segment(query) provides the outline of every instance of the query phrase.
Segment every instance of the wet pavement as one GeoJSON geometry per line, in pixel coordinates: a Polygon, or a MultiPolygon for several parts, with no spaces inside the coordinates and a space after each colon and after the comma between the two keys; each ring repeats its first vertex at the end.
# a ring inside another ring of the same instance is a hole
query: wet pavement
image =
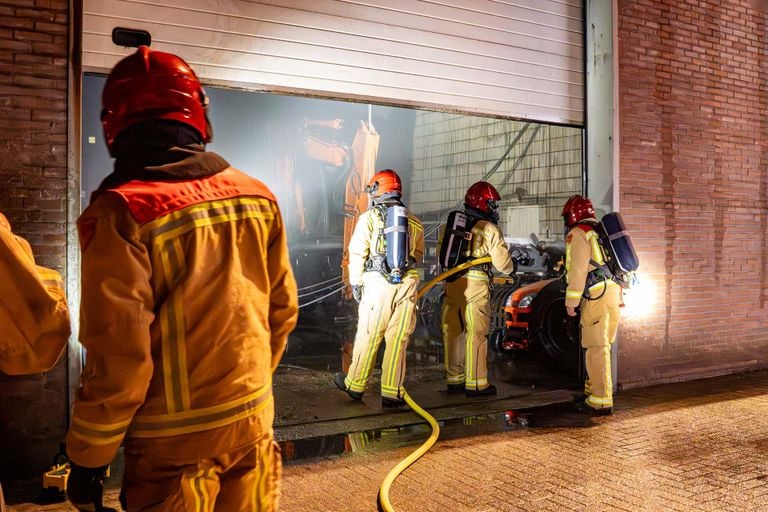
{"type": "MultiPolygon", "coordinates": [[[[422,422],[421,418],[406,408],[398,411],[382,410],[379,394],[380,369],[374,370],[363,402],[356,402],[337,389],[331,381],[334,371],[283,365],[276,373],[274,383],[276,406],[275,434],[279,441],[295,441],[347,433],[407,426],[422,422]]],[[[503,359],[489,365],[489,378],[498,386],[498,396],[467,400],[463,394],[451,395],[446,393],[443,365],[432,364],[410,365],[406,385],[410,395],[421,405],[427,408],[441,421],[493,413],[512,408],[531,408],[570,400],[571,394],[566,390],[569,384],[568,378],[543,367],[540,360],[531,359],[515,362],[503,359]]]]}
{"type": "MultiPolygon", "coordinates": [[[[514,411],[491,412],[443,421],[441,439],[432,451],[397,479],[391,496],[397,511],[498,511],[519,510],[564,511],[642,510],[655,511],[768,511],[768,371],[634,390],[617,395],[617,410],[611,418],[593,418],[572,413],[565,404],[514,411]]],[[[329,435],[283,443],[285,458],[282,511],[375,511],[378,486],[388,471],[428,435],[425,425],[410,425],[401,427],[363,430],[349,435],[329,435]]],[[[27,503],[9,507],[18,512],[72,510],[65,505],[40,506],[27,503]]],[[[116,489],[107,496],[114,507],[116,489]]]]}
{"type": "MultiPolygon", "coordinates": [[[[768,371],[630,391],[617,396],[617,412],[611,417],[599,419],[572,414],[563,405],[530,411],[521,422],[513,417],[494,415],[467,420],[468,425],[448,425],[435,448],[396,481],[391,498],[399,511],[504,511],[513,510],[560,511],[567,510],[590,511],[616,510],[631,511],[768,511],[768,371]]],[[[390,469],[413,448],[398,446],[396,436],[369,439],[367,445],[351,454],[320,457],[287,464],[284,473],[283,510],[356,511],[376,510],[375,499],[378,485],[390,469]]]]}

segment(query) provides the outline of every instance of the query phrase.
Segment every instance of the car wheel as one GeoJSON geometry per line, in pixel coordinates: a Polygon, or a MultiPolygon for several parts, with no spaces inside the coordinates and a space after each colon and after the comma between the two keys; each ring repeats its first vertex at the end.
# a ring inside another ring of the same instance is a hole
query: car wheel
{"type": "Polygon", "coordinates": [[[565,283],[559,279],[546,286],[533,301],[530,328],[530,335],[557,366],[561,370],[571,374],[579,373],[580,336],[578,317],[572,318],[567,315],[565,305],[565,283]]]}

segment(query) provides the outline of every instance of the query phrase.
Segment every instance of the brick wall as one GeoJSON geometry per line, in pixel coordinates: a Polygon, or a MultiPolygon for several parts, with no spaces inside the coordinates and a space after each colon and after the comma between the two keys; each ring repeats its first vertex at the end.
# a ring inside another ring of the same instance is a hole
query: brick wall
{"type": "MultiPolygon", "coordinates": [[[[15,231],[31,242],[40,264],[63,271],[65,264],[66,185],[67,181],[67,62],[68,0],[0,0],[0,209],[9,219],[15,231]]],[[[64,361],[46,375],[17,378],[0,376],[0,477],[17,476],[36,472],[51,461],[66,427],[66,365],[64,361]]]]}
{"type": "Polygon", "coordinates": [[[647,296],[629,297],[647,308],[647,316],[624,322],[619,360],[619,381],[627,386],[689,378],[768,365],[768,339],[768,107],[766,92],[766,44],[764,18],[748,8],[748,0],[619,0],[619,75],[621,147],[620,202],[641,254],[647,296]]]}

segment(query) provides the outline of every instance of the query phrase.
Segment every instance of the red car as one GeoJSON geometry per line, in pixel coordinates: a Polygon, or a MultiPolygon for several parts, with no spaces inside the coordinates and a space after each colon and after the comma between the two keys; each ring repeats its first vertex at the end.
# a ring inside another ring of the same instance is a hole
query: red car
{"type": "Polygon", "coordinates": [[[507,297],[504,307],[504,323],[494,333],[492,337],[493,348],[499,353],[510,356],[526,351],[542,351],[559,366],[564,369],[576,369],[580,351],[578,318],[567,317],[565,309],[565,282],[558,277],[534,282],[516,289],[507,297]]]}

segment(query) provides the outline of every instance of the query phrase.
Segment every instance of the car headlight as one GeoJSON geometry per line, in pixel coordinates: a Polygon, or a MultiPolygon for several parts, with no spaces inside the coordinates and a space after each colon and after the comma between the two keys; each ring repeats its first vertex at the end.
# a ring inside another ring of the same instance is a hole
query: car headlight
{"type": "Polygon", "coordinates": [[[519,309],[520,308],[528,308],[530,307],[532,302],[536,296],[537,295],[536,293],[532,293],[522,298],[518,304],[519,309]]]}

